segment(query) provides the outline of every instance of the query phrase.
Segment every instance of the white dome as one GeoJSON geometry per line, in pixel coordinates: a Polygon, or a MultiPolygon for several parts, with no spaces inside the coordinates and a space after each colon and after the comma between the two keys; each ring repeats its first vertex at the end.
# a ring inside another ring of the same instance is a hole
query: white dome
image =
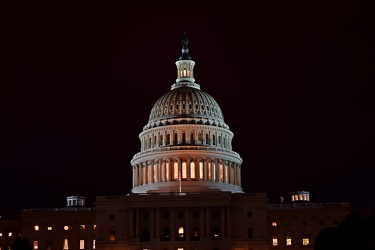
{"type": "Polygon", "coordinates": [[[237,152],[232,151],[232,144],[233,134],[225,123],[223,114],[218,104],[212,96],[200,89],[193,76],[193,70],[195,63],[188,54],[186,33],[183,39],[182,55],[176,63],[177,69],[177,76],[176,83],[171,86],[171,90],[160,97],[153,106],[148,121],[139,136],[141,143],[140,152],[135,155],[131,161],[133,169],[133,193],[145,193],[156,192],[160,193],[181,192],[198,192],[225,191],[234,193],[238,192],[243,193],[241,186],[241,168],[242,160],[237,152]]]}

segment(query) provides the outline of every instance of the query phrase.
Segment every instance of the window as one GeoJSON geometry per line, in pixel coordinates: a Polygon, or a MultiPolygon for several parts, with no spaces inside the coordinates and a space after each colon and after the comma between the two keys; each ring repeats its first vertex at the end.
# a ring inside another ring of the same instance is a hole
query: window
{"type": "Polygon", "coordinates": [[[277,237],[273,237],[272,240],[272,245],[274,246],[278,246],[278,241],[277,237]]]}
{"type": "Polygon", "coordinates": [[[286,244],[287,246],[291,246],[292,244],[291,236],[287,236],[286,239],[286,244]]]}
{"type": "Polygon", "coordinates": [[[223,165],[224,164],[220,163],[219,168],[219,179],[222,183],[224,179],[223,180],[224,174],[223,165]]]}
{"type": "Polygon", "coordinates": [[[252,228],[248,228],[248,237],[249,239],[253,238],[253,229],[252,228]]]}
{"type": "Polygon", "coordinates": [[[68,250],[69,249],[68,244],[68,240],[66,237],[63,242],[63,248],[64,250],[68,250]]]}
{"type": "Polygon", "coordinates": [[[147,213],[143,214],[143,219],[149,219],[149,215],[150,214],[147,213]]]}
{"type": "Polygon", "coordinates": [[[198,212],[193,212],[192,217],[195,218],[199,218],[199,216],[198,212]]]}
{"type": "Polygon", "coordinates": [[[52,231],[52,227],[50,226],[48,226],[47,229],[48,231],[52,231]]]}
{"type": "Polygon", "coordinates": [[[184,219],[184,215],[181,211],[179,214],[178,212],[178,218],[182,219],[183,217],[184,219]]]}
{"type": "Polygon", "coordinates": [[[179,227],[178,231],[178,235],[180,239],[184,238],[184,228],[183,227],[179,227]]]}
{"type": "Polygon", "coordinates": [[[169,163],[168,161],[165,165],[165,179],[168,180],[169,178],[169,163]]]}
{"type": "Polygon", "coordinates": [[[115,215],[113,214],[110,215],[110,220],[115,220],[115,215]]]}
{"type": "Polygon", "coordinates": [[[9,232],[8,235],[10,238],[12,236],[12,232],[9,232]]]}
{"type": "Polygon", "coordinates": [[[324,225],[324,220],[320,220],[319,223],[319,225],[324,225]]]}
{"type": "Polygon", "coordinates": [[[69,228],[66,224],[63,229],[64,229],[66,232],[69,228]]]}
{"type": "Polygon", "coordinates": [[[93,226],[94,231],[96,229],[97,225],[95,223],[93,226]]]}
{"type": "Polygon", "coordinates": [[[302,243],[304,246],[309,245],[309,238],[303,238],[302,241],[302,243]]]}
{"type": "Polygon", "coordinates": [[[252,217],[252,212],[247,212],[247,217],[252,217]]]}
{"type": "Polygon", "coordinates": [[[81,224],[80,226],[80,230],[85,230],[85,225],[81,224]]]}
{"type": "Polygon", "coordinates": [[[273,221],[271,225],[273,226],[271,227],[276,227],[277,226],[277,222],[275,221],[273,221]]]}
{"type": "Polygon", "coordinates": [[[93,249],[96,249],[96,240],[93,240],[93,249]]]}
{"type": "Polygon", "coordinates": [[[212,171],[211,162],[208,162],[208,179],[211,180],[212,178],[212,171]]]}
{"type": "Polygon", "coordinates": [[[34,231],[39,231],[39,225],[35,225],[34,227],[34,231]]]}
{"type": "Polygon", "coordinates": [[[51,240],[47,240],[47,250],[51,250],[52,248],[52,241],[51,240]]]}
{"type": "Polygon", "coordinates": [[[199,162],[199,178],[202,179],[204,178],[204,171],[203,162],[199,162]]]}
{"type": "Polygon", "coordinates": [[[197,238],[198,237],[199,237],[198,227],[193,227],[193,237],[197,238]]]}
{"type": "Polygon", "coordinates": [[[84,240],[80,240],[80,248],[78,249],[85,249],[84,244],[85,243],[84,240]]]}
{"type": "Polygon", "coordinates": [[[115,232],[114,231],[110,231],[109,241],[110,239],[110,241],[114,241],[115,239],[115,232]]]}
{"type": "Polygon", "coordinates": [[[225,170],[225,182],[229,182],[229,167],[228,166],[224,166],[225,170]]]}
{"type": "Polygon", "coordinates": [[[190,164],[190,176],[193,180],[194,179],[196,178],[195,173],[195,164],[196,163],[192,162],[190,164]]]}
{"type": "Polygon", "coordinates": [[[38,241],[33,241],[33,249],[38,249],[38,241]]]}
{"type": "Polygon", "coordinates": [[[0,233],[0,237],[2,237],[2,233],[0,233]]]}

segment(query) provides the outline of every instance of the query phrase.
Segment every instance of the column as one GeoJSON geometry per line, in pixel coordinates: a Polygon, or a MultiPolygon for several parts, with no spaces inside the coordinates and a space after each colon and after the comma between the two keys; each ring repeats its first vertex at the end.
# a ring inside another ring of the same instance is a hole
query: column
{"type": "Polygon", "coordinates": [[[135,223],[135,227],[136,233],[135,231],[136,235],[136,238],[139,239],[139,211],[137,208],[135,211],[136,214],[134,215],[136,216],[135,221],[136,225],[135,223]]]}
{"type": "Polygon", "coordinates": [[[129,223],[127,224],[128,226],[128,235],[127,235],[130,239],[134,238],[135,234],[134,233],[134,226],[133,213],[133,209],[129,209],[128,216],[129,223]]]}
{"type": "Polygon", "coordinates": [[[189,157],[187,157],[187,166],[186,173],[187,177],[186,175],[188,181],[190,181],[191,173],[190,172],[190,168],[191,158],[189,157]]]}
{"type": "Polygon", "coordinates": [[[159,238],[160,236],[160,216],[159,212],[160,208],[156,208],[156,233],[155,237],[159,238]]]}
{"type": "Polygon", "coordinates": [[[238,186],[241,186],[241,167],[242,166],[238,165],[238,186]]]}
{"type": "Polygon", "coordinates": [[[227,236],[230,237],[231,237],[232,225],[231,221],[235,220],[234,219],[232,215],[232,209],[229,207],[227,207],[227,236]]]}
{"type": "Polygon", "coordinates": [[[185,233],[186,237],[185,237],[187,241],[189,239],[190,241],[190,234],[189,219],[189,208],[185,208],[185,233]]]}
{"type": "Polygon", "coordinates": [[[206,236],[209,237],[210,237],[210,231],[209,224],[210,226],[209,220],[209,216],[210,218],[209,213],[209,207],[206,207],[206,236]]]}
{"type": "Polygon", "coordinates": [[[154,208],[151,208],[150,213],[150,239],[154,238],[154,208]]]}
{"type": "Polygon", "coordinates": [[[175,212],[174,214],[174,210],[172,207],[170,214],[170,233],[171,241],[174,241],[175,239],[175,235],[174,220],[175,212]]]}
{"type": "Polygon", "coordinates": [[[200,224],[199,231],[199,235],[202,239],[205,236],[204,231],[204,209],[202,206],[200,209],[200,224]]]}
{"type": "Polygon", "coordinates": [[[221,207],[221,235],[223,239],[226,235],[225,230],[225,207],[221,207]]]}

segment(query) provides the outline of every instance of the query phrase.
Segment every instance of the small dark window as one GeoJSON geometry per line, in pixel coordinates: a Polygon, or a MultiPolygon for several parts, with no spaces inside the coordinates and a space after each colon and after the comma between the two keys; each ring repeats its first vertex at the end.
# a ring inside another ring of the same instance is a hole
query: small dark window
{"type": "Polygon", "coordinates": [[[216,213],[213,213],[213,218],[218,218],[218,213],[214,212],[216,213]]]}
{"type": "Polygon", "coordinates": [[[178,213],[178,218],[181,218],[179,219],[184,218],[184,214],[182,213],[178,213]]]}
{"type": "Polygon", "coordinates": [[[324,221],[322,220],[320,220],[319,223],[319,225],[324,225],[324,221]]]}
{"type": "Polygon", "coordinates": [[[145,219],[149,219],[149,215],[150,214],[146,213],[144,214],[143,215],[144,220],[145,219]]]}
{"type": "Polygon", "coordinates": [[[169,219],[169,213],[164,213],[163,216],[164,219],[169,219]]]}
{"type": "Polygon", "coordinates": [[[333,225],[338,225],[339,223],[339,221],[337,220],[333,220],[333,225]]]}
{"type": "Polygon", "coordinates": [[[113,214],[110,215],[110,220],[115,220],[115,215],[113,214]]]}
{"type": "Polygon", "coordinates": [[[307,221],[303,221],[302,224],[305,226],[308,224],[307,221]]]}
{"type": "Polygon", "coordinates": [[[194,212],[192,216],[194,217],[192,218],[199,218],[199,214],[196,212],[194,212]]]}
{"type": "Polygon", "coordinates": [[[248,228],[248,237],[249,239],[253,238],[253,229],[252,228],[248,228]]]}
{"type": "Polygon", "coordinates": [[[247,212],[247,217],[252,217],[253,216],[252,212],[247,212]]]}

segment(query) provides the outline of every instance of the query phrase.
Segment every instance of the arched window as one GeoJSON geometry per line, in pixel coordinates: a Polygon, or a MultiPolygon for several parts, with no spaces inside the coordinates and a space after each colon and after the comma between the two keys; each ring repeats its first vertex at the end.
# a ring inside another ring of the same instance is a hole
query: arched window
{"type": "Polygon", "coordinates": [[[220,173],[219,179],[222,183],[223,182],[224,176],[223,177],[224,174],[223,165],[224,164],[220,163],[219,168],[219,175],[220,173]]]}
{"type": "Polygon", "coordinates": [[[229,182],[230,173],[229,169],[230,170],[228,165],[225,165],[225,182],[229,182]]]}
{"type": "Polygon", "coordinates": [[[151,175],[150,171],[150,167],[148,164],[147,169],[147,183],[151,182],[150,181],[151,176],[150,173],[151,175]]]}
{"type": "Polygon", "coordinates": [[[169,145],[171,144],[171,138],[170,134],[167,134],[167,137],[166,144],[169,145]]]}
{"type": "Polygon", "coordinates": [[[169,178],[169,162],[166,162],[165,165],[165,172],[164,170],[165,174],[165,180],[169,180],[170,176],[169,178]]]}
{"type": "Polygon", "coordinates": [[[212,165],[210,161],[208,163],[208,179],[211,180],[212,180],[212,165]]]}
{"type": "Polygon", "coordinates": [[[216,173],[216,167],[217,167],[215,163],[213,163],[212,166],[212,178],[215,182],[217,180],[216,173]]]}
{"type": "Polygon", "coordinates": [[[192,162],[190,164],[190,178],[195,179],[196,178],[195,175],[195,164],[196,163],[192,162]]]}
{"type": "Polygon", "coordinates": [[[173,169],[173,177],[175,180],[178,179],[178,174],[179,176],[178,172],[179,172],[178,166],[178,162],[174,162],[173,169]]]}
{"type": "Polygon", "coordinates": [[[186,133],[182,133],[182,143],[186,143],[186,133]]]}
{"type": "Polygon", "coordinates": [[[199,164],[199,179],[203,179],[204,177],[204,166],[202,161],[200,161],[199,164]]]}
{"type": "Polygon", "coordinates": [[[174,135],[174,143],[172,143],[176,145],[178,142],[178,135],[176,132],[174,135]]]}

